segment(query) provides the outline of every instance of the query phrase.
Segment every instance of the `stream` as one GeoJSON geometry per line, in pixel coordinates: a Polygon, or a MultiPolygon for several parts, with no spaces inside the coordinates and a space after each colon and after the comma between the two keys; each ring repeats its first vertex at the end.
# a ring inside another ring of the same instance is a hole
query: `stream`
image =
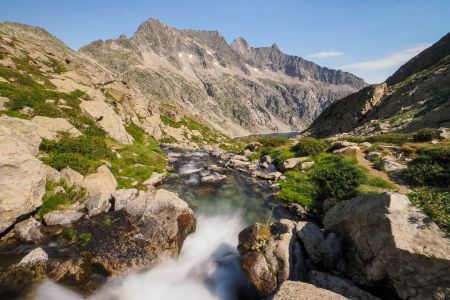
{"type": "MultiPolygon", "coordinates": [[[[249,224],[255,222],[266,222],[271,220],[273,207],[279,203],[271,195],[272,193],[266,182],[256,180],[239,171],[228,169],[221,173],[228,175],[226,182],[215,184],[202,184],[199,179],[207,173],[207,166],[218,163],[218,159],[205,152],[184,152],[173,154],[177,159],[171,165],[173,169],[172,174],[161,187],[176,193],[194,209],[197,217],[197,230],[186,238],[179,258],[175,260],[168,260],[150,270],[131,272],[108,280],[106,284],[88,298],[96,300],[117,299],[131,300],[144,299],[170,299],[201,300],[218,299],[223,300],[250,299],[255,297],[241,269],[237,248],[239,232],[249,224]]],[[[79,300],[83,298],[77,294],[48,280],[39,287],[36,296],[37,300],[58,300],[62,299],[79,300]]]]}

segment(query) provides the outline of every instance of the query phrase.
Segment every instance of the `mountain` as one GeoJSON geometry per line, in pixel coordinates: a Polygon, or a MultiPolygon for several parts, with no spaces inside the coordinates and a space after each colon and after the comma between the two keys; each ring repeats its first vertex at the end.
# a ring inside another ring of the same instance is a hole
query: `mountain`
{"type": "Polygon", "coordinates": [[[382,84],[369,86],[334,103],[324,110],[305,132],[317,136],[327,136],[349,132],[356,134],[371,134],[381,132],[411,132],[423,128],[429,128],[450,127],[450,32],[434,44],[410,60],[402,66],[382,84]]]}
{"type": "Polygon", "coordinates": [[[62,42],[43,29],[22,24],[5,22],[0,24],[0,114],[30,119],[36,116],[66,119],[79,130],[85,129],[90,118],[111,137],[122,144],[129,144],[133,141],[129,131],[130,126],[136,125],[158,140],[192,147],[204,144],[216,144],[229,139],[220,132],[213,130],[191,118],[189,112],[181,111],[177,113],[171,106],[161,106],[161,102],[132,87],[120,76],[103,67],[93,60],[69,48],[62,42]]]}
{"type": "Polygon", "coordinates": [[[230,135],[242,135],[253,133],[300,130],[306,128],[319,114],[322,110],[334,101],[363,88],[367,85],[363,80],[349,73],[325,68],[298,57],[284,54],[275,43],[272,47],[253,48],[242,38],[236,39],[231,45],[216,31],[179,30],[163,24],[157,20],[150,19],[139,26],[135,34],[129,38],[123,35],[116,40],[96,41],[80,49],[80,53],[94,61],[108,71],[121,77],[131,86],[164,106],[174,106],[202,120],[209,125],[230,135]]]}

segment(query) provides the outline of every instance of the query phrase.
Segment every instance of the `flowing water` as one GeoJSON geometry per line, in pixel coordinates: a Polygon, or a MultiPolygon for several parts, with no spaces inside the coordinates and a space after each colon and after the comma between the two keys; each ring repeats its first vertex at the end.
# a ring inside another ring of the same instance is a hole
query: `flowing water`
{"type": "MultiPolygon", "coordinates": [[[[168,299],[200,300],[219,299],[225,300],[253,298],[253,294],[241,269],[237,250],[238,234],[248,223],[269,220],[271,216],[272,206],[277,203],[270,197],[270,191],[265,183],[257,181],[237,171],[227,171],[228,178],[225,183],[210,185],[200,184],[201,175],[207,173],[206,166],[216,163],[215,159],[203,152],[184,153],[173,165],[175,174],[161,187],[178,193],[197,213],[197,230],[185,240],[179,259],[169,260],[148,271],[132,272],[109,280],[100,290],[89,298],[94,300],[113,299],[168,299]]],[[[51,282],[46,282],[38,289],[36,298],[40,300],[57,300],[61,299],[78,300],[83,297],[51,282]]]]}

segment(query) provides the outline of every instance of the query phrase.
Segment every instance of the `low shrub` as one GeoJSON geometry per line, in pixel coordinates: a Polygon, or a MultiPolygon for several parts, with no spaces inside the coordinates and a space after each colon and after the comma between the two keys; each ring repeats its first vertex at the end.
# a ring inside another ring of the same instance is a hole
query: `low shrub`
{"type": "Polygon", "coordinates": [[[272,137],[259,137],[255,139],[255,141],[260,143],[265,147],[279,147],[284,145],[288,143],[289,141],[290,140],[286,137],[280,136],[274,136],[272,137]]]}
{"type": "Polygon", "coordinates": [[[312,179],[318,184],[320,196],[321,199],[333,198],[337,200],[342,200],[347,199],[356,195],[356,189],[364,180],[364,174],[355,164],[346,159],[336,156],[329,155],[319,159],[319,160],[309,173],[312,179]]]}
{"type": "Polygon", "coordinates": [[[378,134],[370,136],[351,136],[344,138],[348,141],[350,142],[361,143],[363,142],[376,143],[401,144],[405,143],[412,140],[413,136],[412,134],[392,133],[387,133],[383,134],[378,134]]]}
{"type": "Polygon", "coordinates": [[[55,184],[47,184],[46,189],[46,193],[42,200],[43,202],[36,214],[42,217],[47,213],[59,209],[63,209],[74,203],[78,201],[83,201],[86,196],[85,190],[77,187],[71,187],[67,186],[64,182],[61,182],[61,186],[65,189],[66,193],[54,193],[53,191],[56,186],[55,184]]]}
{"type": "Polygon", "coordinates": [[[408,183],[414,186],[446,186],[450,184],[450,147],[446,146],[439,146],[437,147],[431,147],[419,149],[417,152],[419,156],[409,163],[408,168],[401,173],[408,183]]]}
{"type": "Polygon", "coordinates": [[[432,128],[425,128],[420,130],[413,135],[413,141],[416,142],[427,142],[431,141],[440,137],[441,130],[440,129],[432,128]]]}
{"type": "Polygon", "coordinates": [[[433,192],[426,189],[421,189],[411,193],[408,196],[412,204],[419,208],[424,213],[430,217],[440,228],[445,234],[448,238],[450,235],[450,192],[433,192]]]}
{"type": "Polygon", "coordinates": [[[317,139],[311,137],[307,137],[302,139],[297,143],[297,144],[292,147],[292,151],[294,151],[297,156],[305,156],[316,155],[327,150],[330,146],[329,143],[323,140],[317,139]]]}

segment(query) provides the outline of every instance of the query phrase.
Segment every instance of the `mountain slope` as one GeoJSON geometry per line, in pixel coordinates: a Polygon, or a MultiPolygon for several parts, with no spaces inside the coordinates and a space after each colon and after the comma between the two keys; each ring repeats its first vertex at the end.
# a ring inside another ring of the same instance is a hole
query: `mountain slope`
{"type": "Polygon", "coordinates": [[[123,144],[130,144],[133,140],[127,129],[133,124],[139,126],[148,134],[160,141],[195,147],[204,144],[218,144],[229,139],[224,135],[205,126],[186,113],[177,111],[170,106],[161,106],[160,102],[143,94],[140,90],[129,86],[126,81],[89,58],[72,50],[59,40],[43,29],[21,24],[5,22],[0,24],[0,115],[5,114],[10,116],[30,119],[36,116],[64,118],[77,128],[83,131],[93,122],[103,129],[110,137],[123,144]]]}
{"type": "Polygon", "coordinates": [[[334,103],[324,110],[305,132],[317,136],[326,136],[348,132],[352,132],[356,134],[368,134],[393,131],[411,132],[423,128],[429,128],[450,127],[450,33],[406,63],[382,84],[367,87],[334,103]]]}
{"type": "Polygon", "coordinates": [[[165,25],[154,19],[150,19],[142,24],[131,38],[123,36],[116,40],[96,41],[80,49],[80,53],[96,61],[105,68],[125,79],[129,84],[162,103],[171,104],[200,117],[216,128],[232,135],[241,135],[252,133],[299,130],[305,128],[326,107],[335,100],[358,90],[366,85],[363,80],[349,73],[324,68],[298,57],[286,55],[276,46],[260,48],[251,48],[242,37],[235,40],[231,45],[216,31],[179,30],[165,25]]]}

